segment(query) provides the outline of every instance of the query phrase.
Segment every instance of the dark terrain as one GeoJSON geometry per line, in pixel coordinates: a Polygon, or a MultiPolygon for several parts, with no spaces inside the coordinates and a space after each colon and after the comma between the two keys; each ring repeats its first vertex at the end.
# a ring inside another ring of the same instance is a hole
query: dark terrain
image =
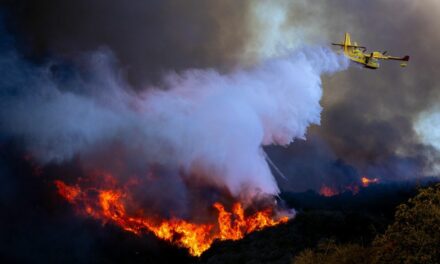
{"type": "Polygon", "coordinates": [[[296,217],[288,223],[251,234],[239,241],[231,241],[217,242],[198,259],[190,257],[185,249],[179,249],[151,236],[138,237],[110,224],[104,225],[91,219],[85,219],[76,215],[72,207],[57,194],[50,175],[46,175],[25,158],[11,146],[4,146],[0,149],[2,181],[0,188],[0,209],[2,213],[0,233],[0,254],[2,263],[289,263],[296,254],[306,248],[314,248],[321,240],[330,239],[342,243],[350,242],[367,245],[392,222],[396,206],[404,202],[417,193],[417,188],[428,184],[435,179],[418,182],[385,183],[362,188],[357,195],[347,192],[331,197],[323,197],[313,191],[301,193],[282,193],[281,197],[288,207],[294,207],[297,211],[296,217]]]}

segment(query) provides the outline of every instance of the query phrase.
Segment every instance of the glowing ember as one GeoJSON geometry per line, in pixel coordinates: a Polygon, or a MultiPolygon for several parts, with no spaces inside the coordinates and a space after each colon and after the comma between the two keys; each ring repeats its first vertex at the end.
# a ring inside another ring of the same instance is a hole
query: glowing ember
{"type": "Polygon", "coordinates": [[[371,184],[378,183],[379,181],[379,179],[377,178],[371,178],[363,177],[361,178],[362,186],[365,187],[366,187],[370,185],[371,184]]]}
{"type": "Polygon", "coordinates": [[[325,185],[321,187],[319,192],[321,196],[329,197],[339,194],[338,190],[335,189],[328,186],[325,186],[325,185]]]}
{"type": "Polygon", "coordinates": [[[130,202],[130,197],[120,189],[107,189],[85,188],[83,189],[78,186],[70,186],[61,181],[56,181],[55,183],[60,194],[68,201],[76,206],[80,213],[91,216],[106,222],[113,222],[125,230],[134,233],[138,235],[144,232],[151,232],[160,238],[173,243],[179,246],[187,248],[192,256],[199,256],[210,247],[215,240],[237,240],[242,238],[248,233],[289,221],[287,216],[277,219],[273,219],[273,212],[270,208],[247,216],[241,204],[236,202],[229,213],[221,203],[216,203],[212,206],[218,211],[217,223],[194,223],[184,220],[175,218],[158,220],[156,217],[148,217],[140,215],[129,215],[126,210],[125,203],[130,202]]]}

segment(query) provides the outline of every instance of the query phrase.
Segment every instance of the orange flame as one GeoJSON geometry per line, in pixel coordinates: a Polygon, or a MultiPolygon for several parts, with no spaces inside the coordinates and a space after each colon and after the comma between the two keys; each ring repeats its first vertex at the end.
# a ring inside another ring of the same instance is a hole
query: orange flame
{"type": "Polygon", "coordinates": [[[58,190],[58,191],[67,201],[72,202],[73,202],[78,195],[79,195],[81,190],[77,187],[73,186],[69,186],[65,184],[61,181],[55,181],[55,185],[57,186],[58,190]]]}
{"type": "Polygon", "coordinates": [[[175,218],[158,220],[152,217],[138,216],[132,216],[127,214],[125,204],[129,199],[125,193],[118,189],[82,189],[77,186],[70,186],[61,181],[55,181],[59,194],[71,203],[76,205],[80,212],[105,222],[111,221],[125,230],[138,235],[150,231],[163,240],[169,241],[179,246],[187,248],[192,256],[199,256],[210,247],[215,240],[237,240],[242,238],[248,233],[268,227],[287,222],[289,217],[282,217],[278,219],[273,219],[273,212],[271,208],[246,216],[242,205],[238,202],[233,205],[231,212],[227,211],[221,203],[216,203],[212,206],[218,211],[217,223],[194,223],[184,220],[175,218]],[[97,198],[91,198],[88,192],[97,192],[97,198]]]}
{"type": "Polygon", "coordinates": [[[325,185],[323,185],[320,189],[319,194],[323,196],[328,197],[334,196],[338,194],[339,194],[338,190],[335,189],[325,185]]]}
{"type": "Polygon", "coordinates": [[[380,180],[377,178],[373,178],[361,177],[361,184],[358,183],[358,182],[347,185],[338,189],[336,188],[330,187],[326,185],[322,185],[322,186],[319,191],[319,194],[326,197],[329,197],[337,195],[343,192],[349,191],[353,194],[357,194],[360,190],[360,186],[365,188],[372,184],[379,183],[380,180]]]}
{"type": "Polygon", "coordinates": [[[371,184],[378,183],[379,181],[379,179],[377,178],[371,178],[363,177],[361,178],[362,186],[365,187],[366,187],[370,185],[371,184]]]}

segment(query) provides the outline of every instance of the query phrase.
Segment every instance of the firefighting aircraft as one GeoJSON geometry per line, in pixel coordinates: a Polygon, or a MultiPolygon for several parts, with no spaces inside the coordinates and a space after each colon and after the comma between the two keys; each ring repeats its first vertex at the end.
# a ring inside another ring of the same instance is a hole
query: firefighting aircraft
{"type": "Polygon", "coordinates": [[[345,39],[343,43],[332,43],[332,45],[339,46],[341,47],[345,56],[351,60],[362,65],[367,68],[372,69],[377,69],[380,67],[379,60],[392,60],[403,61],[400,65],[402,67],[406,67],[410,57],[408,56],[400,57],[386,56],[387,51],[384,52],[374,51],[370,53],[365,53],[367,49],[363,46],[359,46],[355,41],[352,45],[350,38],[350,34],[345,32],[345,39]]]}

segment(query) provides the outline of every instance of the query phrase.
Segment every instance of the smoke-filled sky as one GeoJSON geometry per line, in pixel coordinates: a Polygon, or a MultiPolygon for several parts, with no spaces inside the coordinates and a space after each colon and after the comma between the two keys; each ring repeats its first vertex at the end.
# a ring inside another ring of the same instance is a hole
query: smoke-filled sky
{"type": "Polygon", "coordinates": [[[152,153],[159,147],[186,157],[178,166],[212,170],[226,177],[225,183],[232,193],[237,193],[235,175],[241,174],[244,180],[238,183],[239,189],[248,182],[247,177],[261,175],[256,186],[265,191],[318,189],[324,184],[343,185],[358,180],[361,175],[389,180],[438,175],[440,81],[440,55],[436,51],[440,43],[440,3],[436,0],[413,1],[407,0],[362,0],[198,1],[84,1],[42,1],[5,1],[2,7],[1,66],[2,74],[1,87],[2,91],[1,132],[5,141],[15,136],[24,142],[25,148],[45,162],[56,160],[60,162],[79,154],[103,157],[105,141],[124,138],[124,148],[136,149],[153,161],[152,153]],[[387,51],[394,56],[411,55],[409,67],[402,69],[397,63],[384,62],[379,70],[374,71],[352,66],[346,70],[344,61],[327,50],[330,42],[340,42],[345,31],[352,33],[352,39],[372,50],[387,51]],[[287,179],[278,178],[278,186],[273,181],[258,146],[278,144],[265,149],[287,179]],[[138,113],[152,109],[158,114],[145,117],[138,113]],[[92,145],[99,153],[81,152],[92,145]],[[323,95],[321,99],[319,75],[328,72],[322,77],[323,95]],[[197,156],[208,159],[201,168],[197,156]],[[286,85],[292,85],[292,90],[283,90],[286,85]],[[286,146],[294,138],[294,143],[286,146]]]}

